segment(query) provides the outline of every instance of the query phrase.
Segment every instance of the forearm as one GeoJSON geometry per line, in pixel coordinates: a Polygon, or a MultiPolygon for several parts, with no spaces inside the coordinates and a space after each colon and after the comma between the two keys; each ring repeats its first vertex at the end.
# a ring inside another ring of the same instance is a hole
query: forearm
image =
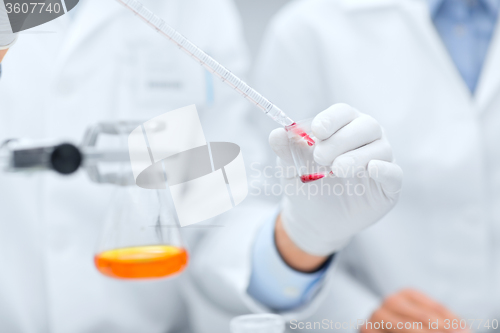
{"type": "Polygon", "coordinates": [[[276,220],[275,231],[275,240],[276,246],[283,260],[292,268],[301,272],[313,272],[317,270],[328,260],[329,256],[317,256],[309,254],[298,247],[289,237],[284,228],[280,214],[276,220]]]}

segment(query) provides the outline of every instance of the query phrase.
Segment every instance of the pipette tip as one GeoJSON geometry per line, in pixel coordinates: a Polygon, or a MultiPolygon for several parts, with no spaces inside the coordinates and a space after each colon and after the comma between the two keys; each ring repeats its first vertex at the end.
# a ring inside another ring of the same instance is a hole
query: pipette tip
{"type": "Polygon", "coordinates": [[[289,130],[290,130],[294,132],[296,134],[300,136],[305,139],[309,146],[314,146],[315,142],[310,136],[301,129],[298,127],[296,123],[294,123],[284,128],[288,131],[289,130]]]}

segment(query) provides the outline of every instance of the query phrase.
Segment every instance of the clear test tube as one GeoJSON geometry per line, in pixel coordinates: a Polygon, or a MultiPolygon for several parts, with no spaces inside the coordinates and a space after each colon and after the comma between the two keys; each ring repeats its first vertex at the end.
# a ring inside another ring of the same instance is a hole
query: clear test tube
{"type": "MultiPolygon", "coordinates": [[[[307,183],[321,179],[329,175],[331,169],[327,166],[318,165],[314,160],[314,153],[315,145],[309,145],[307,141],[303,139],[303,134],[299,134],[294,131],[287,131],[291,151],[296,169],[302,182],[307,183]]],[[[312,119],[313,118],[297,122],[297,126],[316,142],[316,138],[312,135],[311,128],[312,119]]]]}

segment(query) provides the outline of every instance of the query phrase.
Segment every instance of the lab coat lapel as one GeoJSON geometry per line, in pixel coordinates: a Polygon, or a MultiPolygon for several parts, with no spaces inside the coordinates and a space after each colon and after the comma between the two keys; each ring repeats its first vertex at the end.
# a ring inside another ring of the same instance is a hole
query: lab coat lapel
{"type": "Polygon", "coordinates": [[[72,54],[85,43],[86,39],[90,37],[94,34],[98,34],[100,29],[104,26],[116,15],[123,11],[123,7],[118,3],[114,1],[102,0],[87,0],[85,1],[81,1],[78,9],[80,12],[76,14],[75,21],[70,27],[67,35],[60,52],[58,62],[61,68],[68,62],[72,54]]]}
{"type": "MultiPolygon", "coordinates": [[[[370,10],[391,9],[391,7],[399,11],[408,18],[408,24],[414,25],[415,43],[422,43],[422,49],[426,49],[430,54],[430,61],[426,67],[421,70],[429,71],[429,78],[432,79],[431,75],[444,75],[447,84],[443,88],[453,92],[455,96],[458,96],[471,106],[473,102],[472,95],[469,89],[460,74],[432,22],[427,0],[341,0],[342,6],[354,14],[359,11],[366,10],[370,10]]],[[[500,65],[499,61],[495,62],[500,65]]]]}
{"type": "Polygon", "coordinates": [[[415,42],[422,44],[422,48],[428,50],[431,56],[431,62],[429,68],[425,68],[426,71],[431,71],[428,79],[432,79],[431,75],[439,74],[444,76],[446,80],[446,85],[442,88],[453,92],[455,96],[462,98],[472,106],[473,99],[470,91],[463,79],[459,71],[439,35],[432,21],[427,1],[425,0],[400,0],[400,6],[402,11],[408,18],[408,24],[414,24],[415,42]]]}
{"type": "Polygon", "coordinates": [[[488,108],[493,100],[500,91],[500,20],[497,24],[496,30],[483,68],[476,93],[476,102],[481,112],[488,108]]]}

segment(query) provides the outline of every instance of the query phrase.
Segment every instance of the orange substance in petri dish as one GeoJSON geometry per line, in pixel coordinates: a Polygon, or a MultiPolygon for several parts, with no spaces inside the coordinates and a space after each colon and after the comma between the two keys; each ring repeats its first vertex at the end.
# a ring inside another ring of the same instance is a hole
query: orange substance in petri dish
{"type": "Polygon", "coordinates": [[[173,246],[163,245],[155,245],[151,246],[147,246],[123,248],[105,251],[95,256],[94,260],[96,268],[104,275],[115,278],[126,279],[136,279],[159,278],[165,277],[182,272],[187,265],[188,261],[188,254],[185,249],[173,246]]]}

